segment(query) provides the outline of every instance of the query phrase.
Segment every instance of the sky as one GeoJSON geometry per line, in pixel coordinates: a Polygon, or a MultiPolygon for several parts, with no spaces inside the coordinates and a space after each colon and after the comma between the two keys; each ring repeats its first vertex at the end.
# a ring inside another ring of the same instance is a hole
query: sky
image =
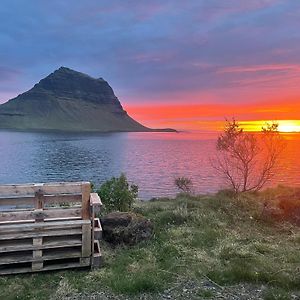
{"type": "Polygon", "coordinates": [[[185,130],[214,130],[221,127],[225,117],[234,117],[250,128],[265,120],[288,120],[282,128],[300,129],[300,1],[295,0],[152,0],[75,0],[1,0],[0,13],[0,104],[29,89],[38,81],[62,65],[107,80],[128,113],[143,124],[153,127],[169,127],[185,130]]]}

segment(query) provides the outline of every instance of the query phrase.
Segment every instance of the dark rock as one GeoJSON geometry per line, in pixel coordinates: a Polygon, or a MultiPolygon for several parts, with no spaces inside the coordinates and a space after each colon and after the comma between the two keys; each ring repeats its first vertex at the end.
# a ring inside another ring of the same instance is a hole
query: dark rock
{"type": "Polygon", "coordinates": [[[95,79],[87,75],[70,69],[65,67],[61,67],[33,86],[33,88],[1,105],[0,106],[0,128],[10,129],[33,130],[58,130],[81,131],[99,131],[103,132],[116,131],[154,131],[142,125],[130,117],[124,109],[108,83],[102,78],[95,79]]]}
{"type": "Polygon", "coordinates": [[[103,239],[110,243],[115,245],[120,244],[124,244],[133,245],[138,243],[141,241],[150,239],[153,233],[153,225],[151,221],[142,216],[133,213],[121,212],[113,212],[101,218],[101,222],[103,231],[103,239]]]}

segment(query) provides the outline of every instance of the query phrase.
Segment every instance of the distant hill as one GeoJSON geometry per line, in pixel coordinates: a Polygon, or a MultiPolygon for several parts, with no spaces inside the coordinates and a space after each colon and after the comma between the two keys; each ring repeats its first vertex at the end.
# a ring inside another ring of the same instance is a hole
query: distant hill
{"type": "Polygon", "coordinates": [[[97,131],[101,132],[122,131],[130,132],[131,131],[139,132],[154,131],[175,131],[171,129],[151,129],[144,126],[130,117],[124,109],[108,83],[102,78],[96,79],[84,74],[65,67],[61,67],[43,79],[27,92],[21,94],[5,103],[0,106],[0,129],[7,129],[30,130],[55,130],[78,131],[97,131]]]}

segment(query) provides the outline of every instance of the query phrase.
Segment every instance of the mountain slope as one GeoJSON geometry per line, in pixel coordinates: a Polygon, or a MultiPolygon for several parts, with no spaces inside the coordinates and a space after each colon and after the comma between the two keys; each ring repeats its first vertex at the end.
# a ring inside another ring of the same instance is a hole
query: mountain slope
{"type": "Polygon", "coordinates": [[[63,67],[61,67],[36,84],[33,88],[1,105],[0,106],[0,128],[10,129],[31,130],[60,130],[83,131],[99,131],[103,132],[114,131],[153,131],[142,125],[130,117],[123,108],[120,102],[107,82],[101,78],[97,79],[91,77],[85,74],[63,67]]]}

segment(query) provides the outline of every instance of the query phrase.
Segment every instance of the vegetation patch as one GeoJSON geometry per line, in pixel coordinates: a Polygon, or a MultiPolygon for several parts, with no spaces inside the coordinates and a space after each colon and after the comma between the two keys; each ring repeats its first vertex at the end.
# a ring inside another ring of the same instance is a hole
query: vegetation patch
{"type": "MultiPolygon", "coordinates": [[[[80,270],[0,277],[0,299],[49,299],[54,296],[67,298],[71,293],[75,298],[82,293],[85,295],[105,292],[121,299],[123,294],[137,299],[143,294],[146,299],[159,299],[161,294],[167,291],[175,291],[180,288],[180,293],[189,293],[182,291],[181,282],[195,282],[200,285],[191,290],[195,299],[213,299],[216,292],[224,293],[234,287],[253,286],[253,294],[257,289],[263,299],[291,299],[292,295],[299,298],[300,274],[300,228],[288,222],[266,222],[262,214],[264,202],[270,196],[271,190],[258,193],[246,193],[237,197],[225,192],[210,196],[189,196],[183,193],[174,199],[134,203],[132,210],[151,220],[154,226],[154,233],[151,239],[132,246],[120,246],[113,248],[102,241],[102,250],[105,261],[103,268],[94,271],[80,270]],[[205,281],[216,289],[206,288],[205,281]]],[[[232,293],[238,296],[239,290],[233,289],[232,293]]],[[[271,204],[275,206],[279,202],[275,199],[271,204]]],[[[250,296],[252,291],[246,288],[250,296]]]]}

